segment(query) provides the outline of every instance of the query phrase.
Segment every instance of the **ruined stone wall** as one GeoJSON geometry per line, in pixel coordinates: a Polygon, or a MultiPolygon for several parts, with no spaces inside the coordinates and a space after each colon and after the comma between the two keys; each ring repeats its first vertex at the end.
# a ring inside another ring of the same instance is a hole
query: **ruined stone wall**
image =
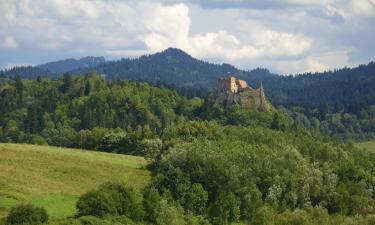
{"type": "Polygon", "coordinates": [[[238,104],[245,108],[255,107],[262,108],[267,108],[266,101],[262,83],[259,89],[253,89],[247,85],[246,81],[240,80],[231,76],[229,77],[220,78],[218,84],[218,89],[217,102],[229,106],[234,104],[238,104]]]}

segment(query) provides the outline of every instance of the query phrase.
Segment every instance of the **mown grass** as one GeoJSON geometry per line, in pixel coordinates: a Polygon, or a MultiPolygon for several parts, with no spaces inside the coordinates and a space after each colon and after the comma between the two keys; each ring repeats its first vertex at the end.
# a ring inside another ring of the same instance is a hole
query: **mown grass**
{"type": "Polygon", "coordinates": [[[46,208],[52,220],[75,215],[75,204],[79,196],[83,193],[107,181],[113,181],[122,182],[136,188],[140,188],[146,185],[149,181],[150,177],[149,172],[145,169],[146,161],[140,157],[90,151],[44,146],[17,144],[8,144],[0,143],[0,218],[5,217],[11,207],[15,204],[23,202],[28,202],[46,208]]]}
{"type": "Polygon", "coordinates": [[[355,144],[357,147],[362,148],[363,148],[370,151],[375,152],[375,141],[367,141],[365,142],[360,142],[355,144]]]}

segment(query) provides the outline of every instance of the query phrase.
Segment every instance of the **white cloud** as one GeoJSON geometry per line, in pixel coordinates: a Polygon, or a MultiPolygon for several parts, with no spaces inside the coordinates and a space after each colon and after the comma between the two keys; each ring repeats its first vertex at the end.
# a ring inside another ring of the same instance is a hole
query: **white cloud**
{"type": "Polygon", "coordinates": [[[19,46],[15,39],[13,38],[15,37],[10,36],[6,36],[2,38],[0,45],[6,48],[18,48],[19,46]]]}
{"type": "Polygon", "coordinates": [[[321,72],[331,70],[337,68],[341,68],[346,66],[350,66],[349,63],[349,52],[345,51],[338,51],[334,52],[329,52],[321,54],[313,55],[301,59],[289,60],[281,60],[274,62],[277,70],[284,71],[284,74],[292,74],[310,72],[321,72]]]}
{"type": "Polygon", "coordinates": [[[359,15],[366,16],[375,16],[375,1],[373,0],[352,0],[352,3],[353,11],[359,15]]]}
{"type": "MultiPolygon", "coordinates": [[[[189,17],[189,10],[187,6],[183,4],[176,5],[157,7],[145,23],[150,33],[145,36],[144,41],[149,48],[154,51],[159,51],[171,46],[181,48],[196,57],[221,60],[223,61],[228,60],[232,62],[238,60],[266,58],[283,57],[295,57],[305,53],[311,47],[311,40],[291,33],[274,31],[264,26],[258,25],[252,28],[253,23],[247,27],[250,32],[247,40],[242,40],[225,30],[221,30],[195,34],[190,34],[190,27],[191,21],[189,17]]],[[[244,23],[242,29],[247,29],[244,23]]]]}
{"type": "Polygon", "coordinates": [[[304,72],[314,71],[316,72],[320,72],[327,71],[328,69],[328,67],[322,63],[317,60],[312,58],[308,58],[307,60],[307,64],[306,68],[304,72]]]}

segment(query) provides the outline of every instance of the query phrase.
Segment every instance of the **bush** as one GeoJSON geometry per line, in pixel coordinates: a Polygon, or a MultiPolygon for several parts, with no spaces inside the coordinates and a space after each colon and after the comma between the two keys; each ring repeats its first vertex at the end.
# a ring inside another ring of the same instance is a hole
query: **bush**
{"type": "Polygon", "coordinates": [[[105,183],[96,190],[91,191],[81,196],[77,203],[78,215],[81,216],[87,216],[89,215],[101,217],[108,216],[117,216],[124,215],[136,221],[140,221],[143,217],[144,213],[142,205],[142,197],[136,190],[127,187],[121,184],[115,183],[105,183]]]}
{"type": "Polygon", "coordinates": [[[28,204],[21,204],[13,207],[12,208],[6,220],[8,225],[9,224],[30,224],[30,225],[46,223],[48,222],[48,215],[45,209],[28,204]]]}
{"type": "Polygon", "coordinates": [[[143,206],[145,213],[145,219],[149,222],[154,223],[156,222],[156,218],[157,210],[159,203],[161,200],[161,196],[160,196],[158,191],[155,187],[151,186],[144,189],[143,198],[143,206]]]}
{"type": "Polygon", "coordinates": [[[177,205],[176,206],[172,205],[165,200],[163,198],[159,203],[156,212],[155,224],[158,225],[180,225],[184,224],[183,211],[183,209],[177,205]]]}
{"type": "Polygon", "coordinates": [[[29,140],[30,144],[41,145],[48,145],[47,141],[41,136],[39,135],[33,135],[30,140],[30,142],[29,140]]]}
{"type": "Polygon", "coordinates": [[[93,190],[81,196],[77,203],[76,207],[77,207],[79,216],[83,216],[90,215],[99,217],[103,217],[107,215],[117,215],[117,210],[114,201],[109,194],[102,191],[97,190],[93,190]]]}

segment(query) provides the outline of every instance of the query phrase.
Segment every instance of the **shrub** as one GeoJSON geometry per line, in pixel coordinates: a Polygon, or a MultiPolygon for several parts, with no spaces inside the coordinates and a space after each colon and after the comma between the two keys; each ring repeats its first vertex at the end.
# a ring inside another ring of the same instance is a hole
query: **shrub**
{"type": "Polygon", "coordinates": [[[158,225],[181,225],[185,223],[183,216],[183,209],[177,205],[176,206],[172,205],[165,200],[163,198],[159,203],[156,212],[155,224],[158,225]]]}
{"type": "Polygon", "coordinates": [[[203,214],[205,213],[206,205],[208,198],[208,194],[206,190],[204,189],[200,183],[194,183],[191,187],[190,191],[187,193],[186,198],[185,209],[195,214],[203,214]]]}
{"type": "Polygon", "coordinates": [[[212,224],[219,225],[223,225],[230,224],[239,220],[240,212],[239,202],[235,195],[231,192],[227,193],[223,192],[219,192],[217,199],[210,207],[209,211],[210,217],[211,215],[212,224]]]}
{"type": "Polygon", "coordinates": [[[39,135],[34,135],[30,140],[30,144],[41,145],[48,145],[47,141],[41,136],[39,135]]]}
{"type": "Polygon", "coordinates": [[[136,190],[127,187],[121,184],[115,183],[105,183],[96,190],[91,191],[81,196],[77,203],[78,215],[81,216],[87,216],[89,215],[101,217],[108,216],[115,216],[124,215],[136,221],[140,221],[143,217],[144,213],[142,205],[142,197],[136,190]]]}
{"type": "Polygon", "coordinates": [[[94,216],[103,217],[107,215],[115,215],[117,214],[117,210],[114,201],[109,194],[102,191],[97,190],[93,190],[81,196],[76,205],[76,206],[78,210],[78,215],[81,216],[91,215],[94,216]]]}
{"type": "Polygon", "coordinates": [[[21,204],[15,206],[11,209],[9,214],[6,219],[7,223],[12,225],[15,224],[28,224],[32,225],[37,224],[47,223],[48,219],[48,215],[45,209],[28,204],[21,204]]]}
{"type": "Polygon", "coordinates": [[[156,216],[157,210],[156,212],[159,203],[161,200],[161,196],[160,196],[158,191],[155,187],[151,186],[144,189],[143,198],[143,206],[145,213],[145,219],[150,222],[153,223],[155,223],[156,216]]]}

